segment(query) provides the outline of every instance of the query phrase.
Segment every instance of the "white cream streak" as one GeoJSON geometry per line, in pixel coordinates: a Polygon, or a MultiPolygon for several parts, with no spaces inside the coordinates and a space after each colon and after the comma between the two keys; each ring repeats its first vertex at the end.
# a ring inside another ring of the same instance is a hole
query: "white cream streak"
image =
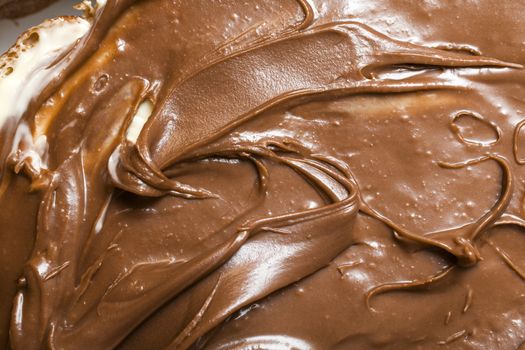
{"type": "Polygon", "coordinates": [[[16,44],[0,58],[0,129],[8,118],[20,118],[27,108],[32,98],[39,94],[44,87],[59,74],[64,67],[60,65],[52,66],[53,62],[62,54],[77,40],[86,34],[90,27],[90,22],[80,17],[59,17],[45,22],[38,26],[30,29],[20,36],[16,44]]]}

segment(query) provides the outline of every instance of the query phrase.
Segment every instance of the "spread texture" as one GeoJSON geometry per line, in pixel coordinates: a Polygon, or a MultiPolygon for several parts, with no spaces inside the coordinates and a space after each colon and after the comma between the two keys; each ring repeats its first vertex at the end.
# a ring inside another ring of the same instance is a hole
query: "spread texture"
{"type": "Polygon", "coordinates": [[[517,1],[369,1],[340,0],[226,1],[110,0],[93,9],[86,3],[82,31],[73,33],[69,45],[29,81],[38,81],[20,93],[27,107],[22,114],[15,98],[3,111],[0,176],[0,345],[14,349],[519,349],[525,345],[525,88],[524,5],[517,1]]]}

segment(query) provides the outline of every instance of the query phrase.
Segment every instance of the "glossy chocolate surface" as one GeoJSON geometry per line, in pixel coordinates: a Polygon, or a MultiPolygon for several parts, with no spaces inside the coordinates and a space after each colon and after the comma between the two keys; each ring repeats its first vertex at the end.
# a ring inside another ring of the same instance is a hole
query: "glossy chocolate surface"
{"type": "Polygon", "coordinates": [[[525,3],[514,1],[420,1],[337,0],[227,1],[110,0],[95,15],[92,31],[62,59],[70,61],[65,72],[39,95],[19,122],[4,125],[0,153],[5,159],[0,190],[0,262],[2,281],[0,292],[0,341],[16,349],[517,349],[525,342],[525,165],[525,24],[525,3]],[[154,110],[136,140],[125,137],[133,116],[142,103],[151,103],[154,110]],[[45,139],[47,147],[35,151],[35,140],[45,139]]]}

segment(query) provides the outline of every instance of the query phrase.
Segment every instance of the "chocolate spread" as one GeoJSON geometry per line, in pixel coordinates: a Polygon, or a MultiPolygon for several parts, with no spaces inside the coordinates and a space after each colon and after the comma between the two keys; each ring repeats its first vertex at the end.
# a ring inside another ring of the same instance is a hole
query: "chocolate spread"
{"type": "Polygon", "coordinates": [[[0,18],[16,18],[24,16],[32,13],[42,9],[57,0],[0,0],[0,18]]]}
{"type": "Polygon", "coordinates": [[[519,349],[525,342],[525,70],[525,3],[518,1],[460,1],[332,0],[226,1],[111,0],[94,14],[92,30],[62,58],[68,68],[36,97],[20,120],[4,124],[0,149],[3,161],[0,189],[0,346],[20,349],[519,349]],[[136,112],[146,104],[153,109],[137,137],[127,137],[136,112]]]}

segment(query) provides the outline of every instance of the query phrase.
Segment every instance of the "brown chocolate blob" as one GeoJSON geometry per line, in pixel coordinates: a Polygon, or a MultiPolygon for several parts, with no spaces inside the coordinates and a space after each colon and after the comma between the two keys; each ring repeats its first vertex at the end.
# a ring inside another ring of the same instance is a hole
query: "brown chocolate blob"
{"type": "Polygon", "coordinates": [[[0,348],[25,349],[520,349],[525,343],[525,287],[524,150],[525,98],[524,3],[517,1],[423,1],[418,3],[389,0],[183,1],[153,0],[111,0],[94,14],[92,30],[62,58],[69,63],[65,71],[36,97],[20,121],[7,123],[2,130],[0,200],[0,348]],[[129,128],[145,103],[153,108],[137,138],[129,137],[129,128]],[[31,152],[36,145],[20,135],[46,141],[45,153],[31,152]],[[34,167],[34,156],[45,165],[34,167]]]}

